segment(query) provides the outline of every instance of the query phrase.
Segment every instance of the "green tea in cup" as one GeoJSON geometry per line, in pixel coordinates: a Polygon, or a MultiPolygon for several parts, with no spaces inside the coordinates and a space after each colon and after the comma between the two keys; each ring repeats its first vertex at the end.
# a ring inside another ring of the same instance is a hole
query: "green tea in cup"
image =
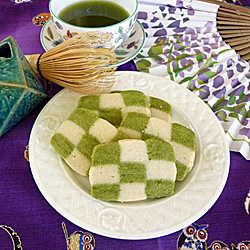
{"type": "Polygon", "coordinates": [[[131,33],[136,22],[138,5],[138,0],[50,0],[49,8],[55,28],[63,40],[67,40],[76,35],[87,32],[97,32],[103,34],[103,41],[112,44],[115,49],[127,40],[131,33]]]}
{"type": "Polygon", "coordinates": [[[105,1],[80,1],[82,2],[77,2],[70,5],[65,8],[60,12],[58,17],[62,20],[72,25],[83,27],[95,27],[104,27],[113,25],[126,19],[131,15],[123,7],[113,2],[105,1]]]}

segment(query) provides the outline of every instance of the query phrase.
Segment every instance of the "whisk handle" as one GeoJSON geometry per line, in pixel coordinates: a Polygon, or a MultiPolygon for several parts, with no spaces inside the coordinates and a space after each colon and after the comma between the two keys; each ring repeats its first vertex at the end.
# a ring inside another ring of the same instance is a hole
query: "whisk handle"
{"type": "Polygon", "coordinates": [[[25,55],[26,58],[29,63],[34,71],[35,71],[36,74],[39,75],[37,67],[37,61],[40,55],[41,54],[35,54],[31,55],[25,55]]]}

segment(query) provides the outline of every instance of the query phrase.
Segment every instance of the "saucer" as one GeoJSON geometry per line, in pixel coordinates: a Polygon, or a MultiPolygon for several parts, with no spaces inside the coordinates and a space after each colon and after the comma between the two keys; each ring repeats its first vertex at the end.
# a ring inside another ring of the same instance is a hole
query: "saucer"
{"type": "MultiPolygon", "coordinates": [[[[145,41],[145,33],[143,28],[139,21],[137,20],[133,29],[130,36],[127,41],[126,41],[115,50],[116,57],[118,61],[117,65],[115,66],[119,66],[133,59],[141,50],[144,45],[145,41]]],[[[40,37],[41,43],[44,49],[47,51],[52,48],[63,42],[62,38],[59,35],[56,30],[52,21],[51,17],[44,25],[41,31],[40,37]]]]}

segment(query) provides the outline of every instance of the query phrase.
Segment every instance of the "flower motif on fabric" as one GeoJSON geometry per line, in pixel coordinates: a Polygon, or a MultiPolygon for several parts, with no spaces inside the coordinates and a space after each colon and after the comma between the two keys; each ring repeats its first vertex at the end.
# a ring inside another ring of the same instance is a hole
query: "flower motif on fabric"
{"type": "Polygon", "coordinates": [[[41,13],[37,15],[38,16],[33,17],[32,21],[34,25],[38,26],[42,26],[51,18],[51,14],[49,13],[41,13]]]}

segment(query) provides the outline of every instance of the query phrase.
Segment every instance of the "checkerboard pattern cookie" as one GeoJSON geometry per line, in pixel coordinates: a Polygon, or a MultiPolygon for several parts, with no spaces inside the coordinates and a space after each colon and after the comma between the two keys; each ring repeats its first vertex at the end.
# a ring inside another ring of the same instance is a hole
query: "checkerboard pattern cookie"
{"type": "Polygon", "coordinates": [[[171,105],[163,100],[153,97],[147,97],[151,114],[151,117],[154,117],[159,118],[166,121],[170,122],[171,120],[172,113],[172,109],[171,105]]]}
{"type": "Polygon", "coordinates": [[[180,124],[176,123],[172,123],[171,130],[171,138],[170,142],[174,150],[176,159],[177,173],[177,180],[182,181],[191,170],[194,164],[195,157],[196,141],[196,137],[194,132],[190,129],[180,124]]]}
{"type": "Polygon", "coordinates": [[[149,116],[151,115],[148,102],[146,97],[143,92],[132,90],[127,91],[123,91],[116,93],[112,93],[97,95],[86,96],[82,96],[79,100],[78,104],[78,108],[85,108],[93,111],[100,116],[99,117],[104,119],[108,121],[112,124],[118,126],[125,115],[129,112],[136,112],[143,113],[149,116]]]}
{"type": "Polygon", "coordinates": [[[176,180],[180,181],[184,179],[189,171],[192,169],[194,163],[196,143],[196,137],[194,132],[188,128],[180,124],[168,122],[158,118],[154,117],[149,117],[143,114],[135,113],[131,112],[126,115],[122,121],[118,130],[123,132],[128,135],[129,138],[136,139],[140,139],[145,140],[149,138],[157,138],[165,141],[170,143],[174,149],[176,161],[177,171],[177,176],[176,180]]]}
{"type": "Polygon", "coordinates": [[[102,200],[126,202],[142,200],[149,198],[156,198],[165,197],[173,194],[174,190],[177,170],[176,169],[174,152],[172,146],[163,140],[149,139],[145,141],[141,140],[125,139],[117,142],[105,143],[97,145],[93,150],[92,159],[92,164],[89,171],[89,178],[91,186],[91,194],[94,198],[102,200]]]}
{"type": "Polygon", "coordinates": [[[63,122],[51,139],[51,143],[54,148],[58,154],[62,157],[69,166],[78,173],[85,176],[88,174],[89,167],[91,166],[91,157],[93,148],[97,145],[101,143],[107,142],[116,141],[127,138],[127,137],[124,133],[117,130],[115,126],[114,126],[91,111],[83,108],[79,108],[73,111],[67,120],[63,122]]]}

